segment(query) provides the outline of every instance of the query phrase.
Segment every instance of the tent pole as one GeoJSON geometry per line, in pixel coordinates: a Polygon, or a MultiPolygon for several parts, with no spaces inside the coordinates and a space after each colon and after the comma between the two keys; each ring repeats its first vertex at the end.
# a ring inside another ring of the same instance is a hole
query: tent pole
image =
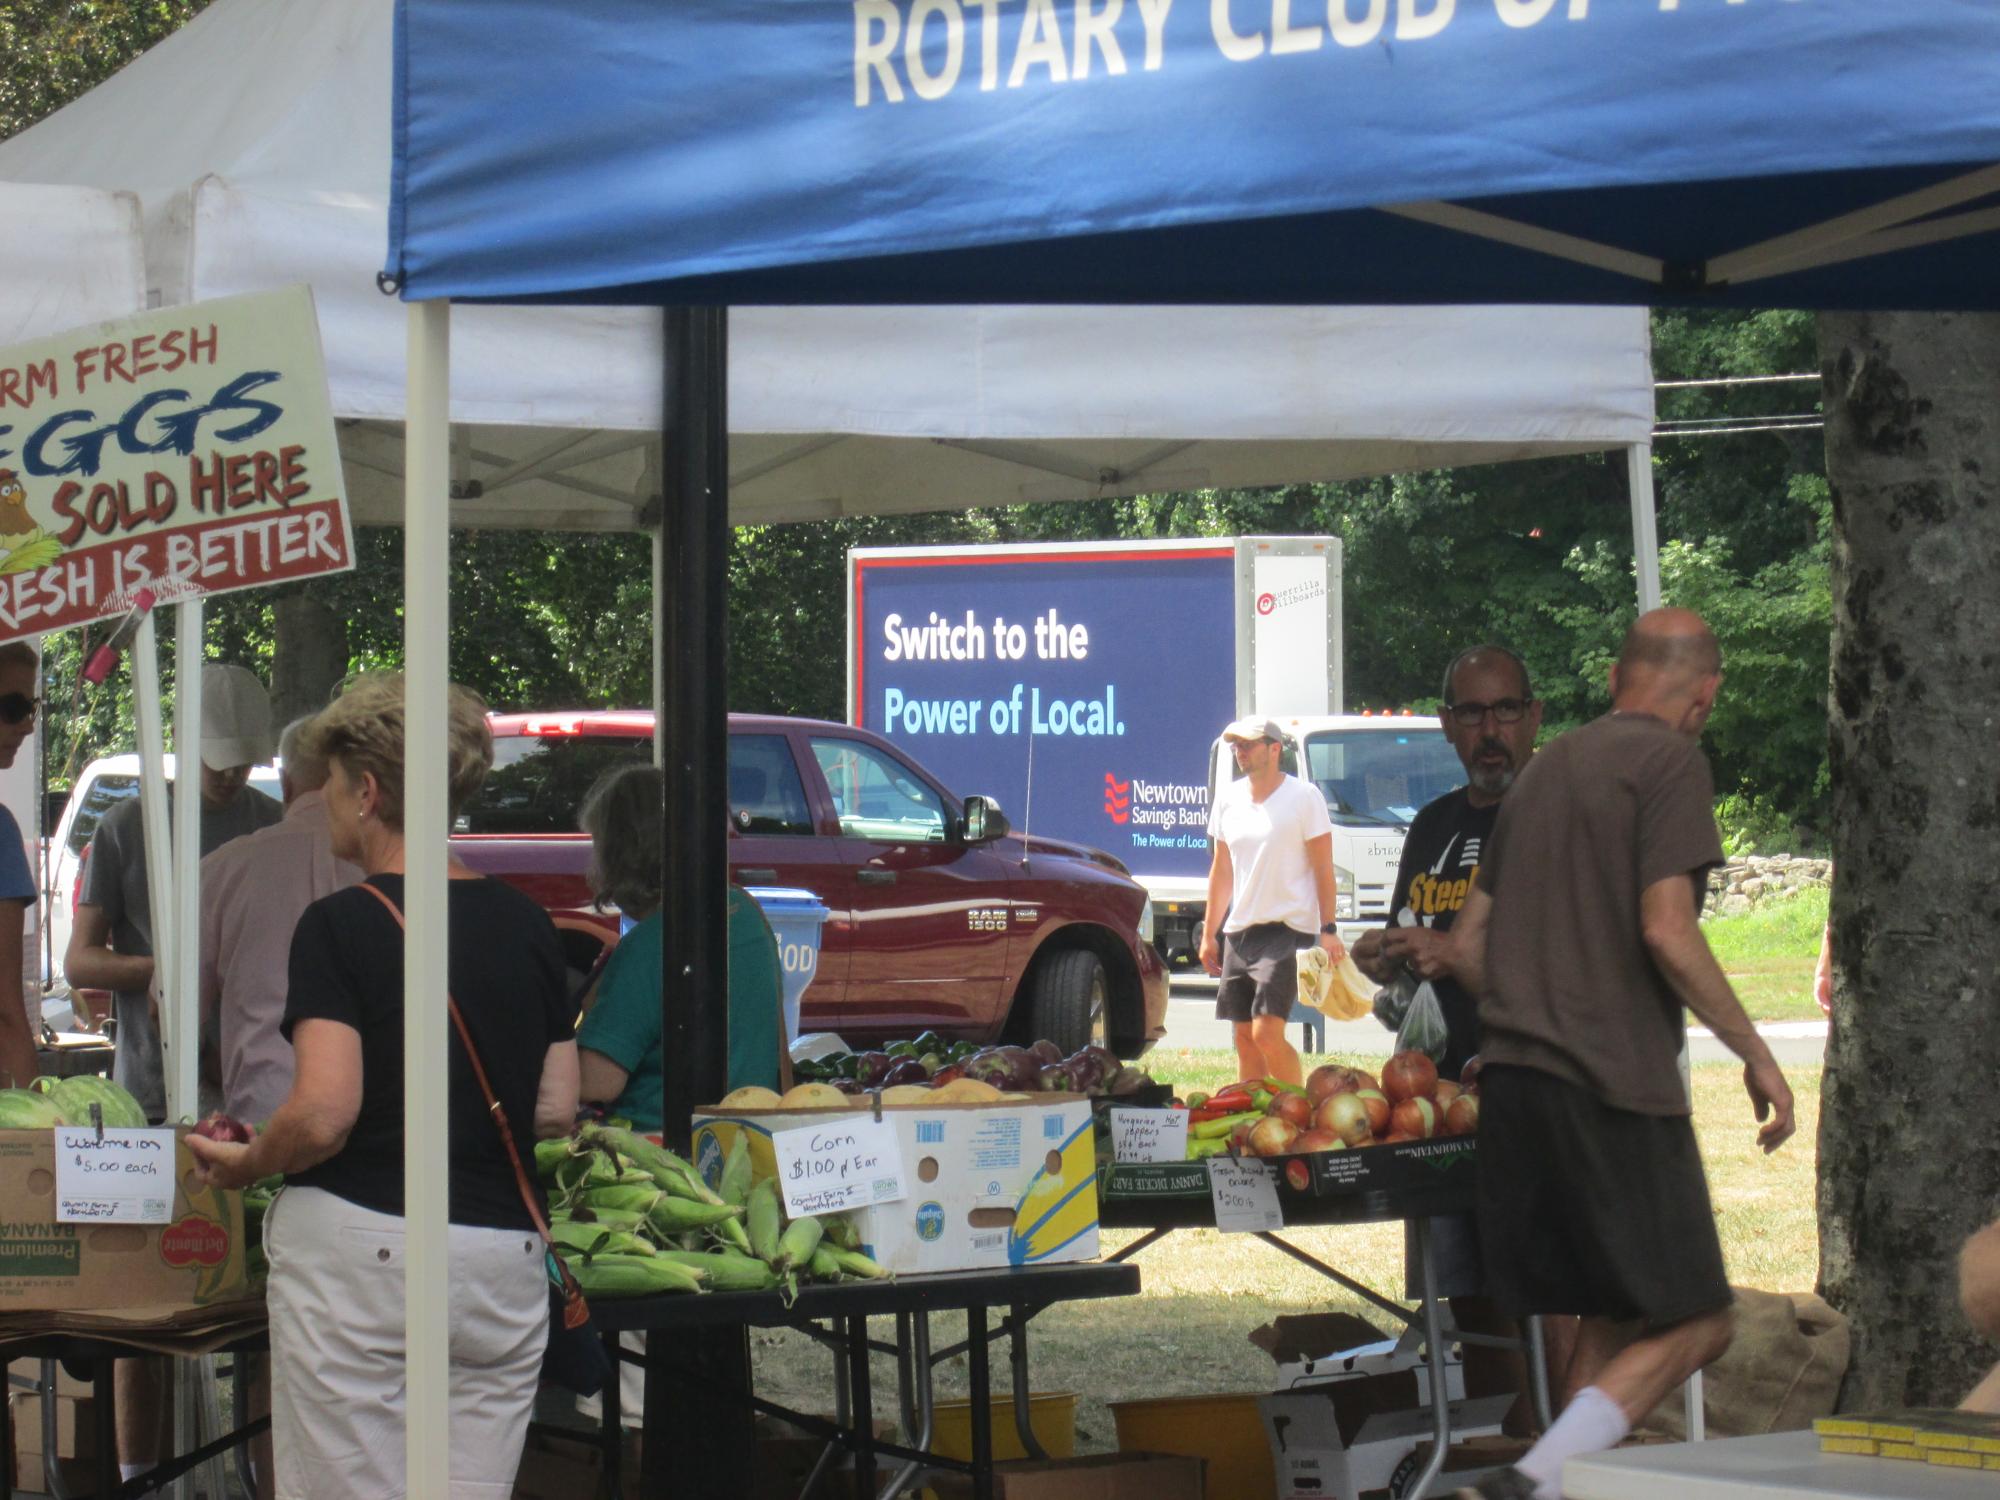
{"type": "Polygon", "coordinates": [[[449,1490],[449,1185],[447,1089],[447,957],[445,692],[448,680],[449,303],[429,300],[409,305],[405,513],[405,991],[404,1002],[405,1110],[406,1494],[443,1497],[449,1490]]]}
{"type": "Polygon", "coordinates": [[[1626,449],[1634,547],[1638,610],[1642,614],[1661,606],[1661,592],[1652,467],[1652,449],[1650,444],[1635,444],[1626,449]]]}
{"type": "MultiPolygon", "coordinates": [[[[658,616],[663,682],[663,896],[662,1049],[664,1060],[663,1135],[671,1149],[688,1150],[693,1106],[718,1100],[727,1087],[727,870],[726,571],[729,536],[726,391],[727,311],[719,307],[665,309],[662,546],[664,565],[658,616]]],[[[641,1494],[747,1494],[754,1443],[751,1410],[730,1393],[749,1388],[750,1368],[747,1328],[738,1325],[651,1336],[647,1347],[641,1494]]]]}
{"type": "Polygon", "coordinates": [[[196,795],[175,797],[171,808],[173,875],[171,908],[156,906],[172,922],[171,971],[156,971],[164,999],[162,1025],[172,1030],[166,1057],[170,1070],[170,1117],[199,1116],[199,1043],[198,968],[200,826],[203,604],[198,596],[176,606],[176,696],[174,741],[179,784],[196,795]]]}
{"type": "Polygon", "coordinates": [[[653,764],[657,767],[664,766],[666,717],[664,711],[668,633],[665,628],[665,612],[669,583],[665,570],[664,526],[657,521],[649,531],[652,573],[652,693],[651,706],[654,713],[653,764]]]}

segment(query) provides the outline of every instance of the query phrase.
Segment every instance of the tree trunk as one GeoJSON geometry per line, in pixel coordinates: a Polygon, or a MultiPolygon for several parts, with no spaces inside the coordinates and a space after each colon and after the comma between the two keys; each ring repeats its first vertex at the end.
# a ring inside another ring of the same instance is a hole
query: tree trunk
{"type": "Polygon", "coordinates": [[[1957,1253],[1965,1237],[2000,1212],[2000,1118],[1991,1095],[2000,1072],[2000,934],[1995,855],[2000,811],[2000,409],[2000,316],[1825,313],[1819,325],[1833,524],[1831,725],[1834,1012],[1823,1085],[1818,1187],[1822,1293],[1853,1322],[1854,1348],[1843,1408],[1956,1404],[1999,1353],[1970,1330],[1957,1302],[1957,1253]]]}
{"type": "Polygon", "coordinates": [[[296,591],[281,595],[273,602],[274,642],[271,695],[274,725],[281,727],[326,705],[334,688],[348,671],[348,646],[345,620],[308,592],[296,591]]]}

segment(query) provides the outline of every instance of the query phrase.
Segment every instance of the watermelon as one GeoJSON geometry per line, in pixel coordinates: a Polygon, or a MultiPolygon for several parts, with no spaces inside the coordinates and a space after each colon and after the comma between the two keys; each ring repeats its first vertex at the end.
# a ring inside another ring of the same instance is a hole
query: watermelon
{"type": "Polygon", "coordinates": [[[48,1130],[66,1123],[58,1106],[50,1097],[29,1089],[10,1088],[0,1091],[0,1130],[13,1129],[48,1130]]]}
{"type": "Polygon", "coordinates": [[[110,1080],[94,1075],[83,1075],[54,1081],[47,1089],[48,1096],[61,1113],[63,1123],[74,1126],[88,1126],[93,1123],[91,1109],[93,1105],[100,1106],[103,1125],[107,1128],[143,1128],[148,1124],[143,1109],[129,1092],[110,1080]]]}

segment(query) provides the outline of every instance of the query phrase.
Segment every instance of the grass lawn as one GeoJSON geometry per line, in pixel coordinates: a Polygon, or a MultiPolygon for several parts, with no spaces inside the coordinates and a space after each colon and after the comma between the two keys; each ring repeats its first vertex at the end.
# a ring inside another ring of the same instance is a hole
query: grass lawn
{"type": "MultiPolygon", "coordinates": [[[[1183,1229],[1140,1254],[1144,1291],[1136,1298],[1058,1306],[1035,1319],[1031,1340],[1034,1390],[1077,1392],[1079,1450],[1108,1451],[1117,1446],[1108,1401],[1269,1388],[1272,1361],[1246,1341],[1247,1332],[1281,1313],[1346,1310],[1382,1326],[1387,1316],[1278,1252],[1246,1237],[1183,1229]]],[[[1753,1120],[1737,1066],[1713,1065],[1694,1069],[1696,1120],[1731,1281],[1774,1291],[1810,1290],[1817,1274],[1814,1163],[1820,1081],[1818,1067],[1787,1070],[1798,1105],[1798,1135],[1769,1159],[1755,1149],[1753,1120]]],[[[1299,1230],[1287,1237],[1387,1296],[1402,1293],[1402,1228],[1394,1225],[1299,1230]]],[[[759,1386],[773,1399],[809,1409],[831,1409],[830,1357],[797,1333],[753,1333],[759,1386]]],[[[1153,1058],[1156,1075],[1183,1088],[1214,1087],[1234,1074],[1232,1053],[1182,1050],[1153,1058]]],[[[965,1395],[965,1363],[956,1359],[939,1370],[940,1396],[965,1395]]],[[[878,1356],[874,1377],[884,1413],[894,1404],[892,1361],[878,1356]]],[[[964,1336],[962,1316],[934,1320],[933,1345],[942,1347],[964,1336]]],[[[1107,1256],[1137,1235],[1106,1232],[1101,1247],[1107,1256]]],[[[1004,1390],[1004,1352],[996,1345],[995,1375],[1004,1390]]]]}
{"type": "Polygon", "coordinates": [[[1812,887],[1790,898],[1766,902],[1746,913],[1711,918],[1702,925],[1706,936],[1752,1020],[1819,1020],[1823,1017],[1812,994],[1813,975],[1828,911],[1828,891],[1823,887],[1812,887]]]}

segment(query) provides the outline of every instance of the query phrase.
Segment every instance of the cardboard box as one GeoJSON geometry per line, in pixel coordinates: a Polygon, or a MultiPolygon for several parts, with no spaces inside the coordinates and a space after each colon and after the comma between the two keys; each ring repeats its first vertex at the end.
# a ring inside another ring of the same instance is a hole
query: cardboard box
{"type": "Polygon", "coordinates": [[[1477,1137],[1457,1136],[1274,1158],[1281,1192],[1318,1197],[1341,1197],[1364,1194],[1382,1194],[1399,1208],[1431,1215],[1471,1211],[1475,1208],[1477,1137]]]}
{"type": "MultiPolygon", "coordinates": [[[[1090,1103],[1084,1096],[1057,1094],[1032,1102],[953,1104],[884,1110],[883,1119],[893,1124],[900,1150],[905,1197],[853,1212],[867,1253],[894,1273],[929,1273],[1091,1260],[1099,1253],[1096,1166],[1090,1103]]],[[[771,1132],[868,1116],[865,1108],[750,1112],[696,1111],[693,1134],[693,1159],[709,1181],[715,1182],[738,1132],[749,1131],[754,1179],[775,1174],[771,1132]]]]}
{"type": "MultiPolygon", "coordinates": [[[[1205,1478],[1203,1461],[1193,1457],[1139,1453],[1115,1453],[1056,1460],[1016,1460],[994,1465],[994,1500],[1202,1500],[1205,1478]]],[[[974,1491],[969,1475],[933,1475],[928,1482],[940,1500],[968,1500],[974,1491]]]]}
{"type": "Polygon", "coordinates": [[[55,1157],[52,1131],[0,1130],[0,1312],[108,1312],[165,1317],[184,1310],[240,1300],[252,1294],[246,1271],[242,1194],[200,1186],[193,1179],[182,1126],[177,1130],[175,1195],[168,1226],[55,1223],[55,1157]]]}
{"type": "Polygon", "coordinates": [[[9,1409],[16,1449],[40,1454],[50,1452],[61,1458],[90,1458],[95,1454],[96,1418],[97,1410],[94,1398],[55,1397],[55,1437],[53,1450],[45,1445],[43,1426],[43,1398],[32,1393],[18,1392],[9,1396],[9,1409]]]}
{"type": "MultiPolygon", "coordinates": [[[[1275,1387],[1282,1390],[1313,1386],[1348,1377],[1412,1371],[1417,1378],[1418,1404],[1429,1403],[1430,1372],[1423,1354],[1424,1333],[1419,1326],[1408,1326],[1400,1336],[1386,1336],[1367,1321],[1351,1314],[1282,1315],[1248,1334],[1249,1341],[1270,1355],[1276,1365],[1275,1387]]],[[[1445,1366],[1447,1398],[1458,1399],[1465,1395],[1462,1358],[1457,1345],[1446,1351],[1445,1366]]]]}
{"type": "MultiPolygon", "coordinates": [[[[51,1493],[49,1461],[41,1454],[22,1450],[15,1453],[14,1484],[15,1490],[39,1494],[51,1493]]],[[[97,1475],[95,1462],[77,1459],[58,1459],[53,1461],[65,1495],[92,1495],[96,1493],[97,1475]]]]}
{"type": "MultiPolygon", "coordinates": [[[[1399,1467],[1434,1431],[1430,1408],[1418,1403],[1416,1373],[1406,1370],[1391,1374],[1354,1376],[1298,1391],[1282,1392],[1259,1399],[1259,1407],[1276,1470],[1278,1500],[1358,1500],[1366,1492],[1387,1488],[1399,1467]]],[[[1504,1395],[1451,1401],[1449,1415],[1453,1440],[1496,1434],[1515,1397],[1504,1395]]]]}
{"type": "MultiPolygon", "coordinates": [[[[88,1380],[80,1379],[73,1375],[59,1362],[52,1362],[56,1375],[56,1394],[65,1396],[88,1397],[93,1394],[93,1386],[88,1380]]],[[[8,1368],[11,1386],[18,1390],[20,1382],[40,1383],[45,1363],[41,1359],[24,1358],[12,1361],[8,1368]]]]}

